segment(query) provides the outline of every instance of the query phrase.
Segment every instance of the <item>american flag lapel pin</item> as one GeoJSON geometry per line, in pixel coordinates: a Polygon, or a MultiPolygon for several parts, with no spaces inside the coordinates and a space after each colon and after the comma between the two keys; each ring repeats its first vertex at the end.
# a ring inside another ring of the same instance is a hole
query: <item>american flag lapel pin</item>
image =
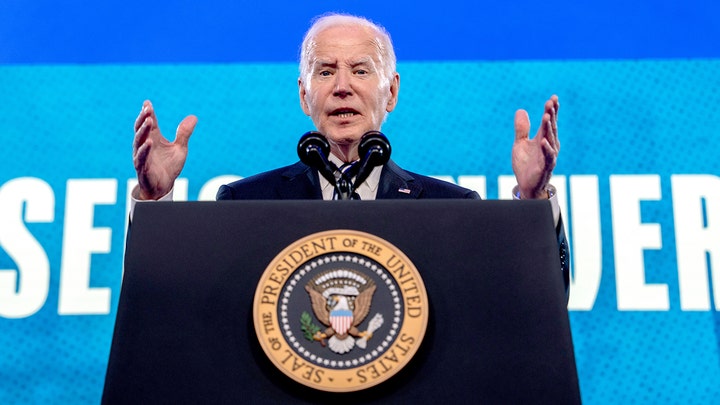
{"type": "Polygon", "coordinates": [[[397,190],[400,192],[406,194],[410,194],[411,192],[411,190],[407,188],[401,188],[397,190]]]}

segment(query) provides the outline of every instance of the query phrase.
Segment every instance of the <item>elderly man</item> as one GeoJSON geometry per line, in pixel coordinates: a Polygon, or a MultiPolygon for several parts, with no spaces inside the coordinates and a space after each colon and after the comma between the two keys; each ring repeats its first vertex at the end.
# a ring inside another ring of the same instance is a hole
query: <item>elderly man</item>
{"type": "MultiPolygon", "coordinates": [[[[330,160],[338,166],[359,159],[358,146],[363,135],[369,131],[379,131],[386,117],[397,105],[401,78],[395,69],[396,61],[390,37],[383,28],[363,18],[345,15],[331,14],[317,19],[306,35],[302,44],[298,84],[301,108],[312,120],[318,131],[326,137],[330,145],[330,160]]],[[[526,111],[518,110],[515,116],[515,141],[512,152],[512,165],[518,184],[515,190],[516,198],[551,198],[558,237],[566,288],[568,284],[566,245],[558,208],[552,187],[548,183],[555,165],[559,148],[557,128],[558,97],[552,96],[546,103],[541,125],[535,138],[529,139],[530,124],[526,111]]],[[[132,192],[135,200],[170,199],[174,182],[181,171],[186,158],[188,141],[197,121],[196,116],[187,116],[178,127],[175,141],[170,143],[160,133],[155,113],[150,102],[146,101],[136,121],[133,159],[140,185],[132,192]]],[[[300,162],[254,176],[220,187],[216,199],[333,199],[333,186],[317,171],[300,162]]],[[[374,169],[356,191],[361,199],[436,198],[480,198],[476,192],[442,181],[403,170],[391,160],[374,169]]]]}

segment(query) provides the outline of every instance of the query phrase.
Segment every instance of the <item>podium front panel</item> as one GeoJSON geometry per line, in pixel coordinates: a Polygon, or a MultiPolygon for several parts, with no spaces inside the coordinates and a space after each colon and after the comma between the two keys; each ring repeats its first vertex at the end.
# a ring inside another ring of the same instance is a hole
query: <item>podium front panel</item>
{"type": "Polygon", "coordinates": [[[283,403],[423,403],[446,401],[465,403],[577,403],[581,401],[552,215],[547,201],[389,200],[383,201],[235,201],[138,204],[128,237],[123,281],[103,397],[104,403],[283,403]],[[349,393],[330,393],[309,388],[288,378],[273,365],[261,349],[253,325],[252,308],[255,289],[266,267],[285,247],[302,238],[318,232],[340,229],[366,232],[388,241],[406,254],[421,274],[429,298],[430,314],[424,341],[410,363],[387,381],[366,390],[349,393]]]}

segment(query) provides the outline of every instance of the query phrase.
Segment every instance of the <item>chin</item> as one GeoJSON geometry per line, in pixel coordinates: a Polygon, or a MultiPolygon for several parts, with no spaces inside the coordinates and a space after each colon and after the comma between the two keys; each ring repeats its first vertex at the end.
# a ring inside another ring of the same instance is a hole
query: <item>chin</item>
{"type": "Polygon", "coordinates": [[[346,131],[336,131],[336,132],[325,134],[329,141],[338,145],[351,145],[359,142],[365,132],[353,131],[354,132],[346,131]]]}

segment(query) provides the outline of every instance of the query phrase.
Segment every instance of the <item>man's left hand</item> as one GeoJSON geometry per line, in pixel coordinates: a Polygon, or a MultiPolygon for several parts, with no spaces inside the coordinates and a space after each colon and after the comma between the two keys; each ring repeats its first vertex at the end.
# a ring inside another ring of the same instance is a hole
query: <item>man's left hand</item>
{"type": "Polygon", "coordinates": [[[529,199],[548,198],[547,187],[557,160],[560,147],[558,136],[557,120],[559,107],[559,98],[554,94],[545,104],[545,109],[540,127],[534,139],[529,139],[530,125],[528,113],[524,110],[517,110],[515,114],[515,140],[512,150],[512,165],[519,187],[521,199],[529,199]]]}

